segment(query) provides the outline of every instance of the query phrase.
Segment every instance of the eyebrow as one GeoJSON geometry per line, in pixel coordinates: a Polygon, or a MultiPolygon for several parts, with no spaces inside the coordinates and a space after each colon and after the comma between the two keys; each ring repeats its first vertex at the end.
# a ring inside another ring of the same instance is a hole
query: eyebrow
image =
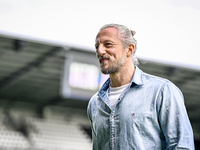
{"type": "MultiPolygon", "coordinates": [[[[111,40],[106,40],[104,41],[103,42],[103,43],[108,42],[110,42],[115,43],[111,40]]],[[[100,43],[96,41],[95,44],[95,45],[100,43]]]]}
{"type": "Polygon", "coordinates": [[[106,40],[103,42],[110,42],[115,43],[111,40],[106,40]]]}

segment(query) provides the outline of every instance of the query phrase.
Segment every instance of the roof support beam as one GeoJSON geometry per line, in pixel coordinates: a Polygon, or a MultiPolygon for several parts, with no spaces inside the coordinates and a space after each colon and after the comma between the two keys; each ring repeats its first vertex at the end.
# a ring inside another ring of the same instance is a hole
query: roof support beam
{"type": "Polygon", "coordinates": [[[62,49],[61,47],[53,47],[52,49],[45,53],[40,56],[31,62],[25,65],[25,66],[14,72],[0,81],[0,91],[10,84],[12,84],[14,82],[23,75],[27,73],[32,69],[36,67],[39,67],[47,58],[52,56],[54,55],[62,49]]]}

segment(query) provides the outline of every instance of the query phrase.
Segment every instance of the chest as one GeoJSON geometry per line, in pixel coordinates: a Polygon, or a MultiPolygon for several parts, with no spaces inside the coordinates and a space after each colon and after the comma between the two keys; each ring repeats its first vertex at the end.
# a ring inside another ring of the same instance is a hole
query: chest
{"type": "Polygon", "coordinates": [[[142,90],[136,91],[129,90],[120,100],[119,99],[116,105],[112,110],[100,99],[98,100],[101,105],[99,105],[93,114],[93,119],[96,125],[101,128],[107,128],[111,124],[115,124],[115,126],[125,127],[126,125],[129,129],[129,127],[140,126],[140,124],[144,124],[144,123],[148,125],[156,124],[157,118],[156,104],[157,94],[154,93],[156,92],[147,92],[142,90]]]}

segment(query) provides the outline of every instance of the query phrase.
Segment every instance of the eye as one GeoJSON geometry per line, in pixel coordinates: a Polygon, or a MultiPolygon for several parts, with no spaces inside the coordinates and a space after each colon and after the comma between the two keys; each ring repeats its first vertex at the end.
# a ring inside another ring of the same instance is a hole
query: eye
{"type": "Polygon", "coordinates": [[[96,51],[99,47],[99,45],[97,43],[95,46],[96,51]]]}
{"type": "Polygon", "coordinates": [[[112,43],[105,43],[106,48],[107,47],[111,47],[112,45],[112,43]]]}

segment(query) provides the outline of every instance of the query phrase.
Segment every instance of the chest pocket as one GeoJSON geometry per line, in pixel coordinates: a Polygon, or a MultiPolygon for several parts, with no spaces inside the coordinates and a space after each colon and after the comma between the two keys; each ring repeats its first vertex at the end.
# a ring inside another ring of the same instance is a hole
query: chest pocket
{"type": "Polygon", "coordinates": [[[132,113],[132,124],[135,131],[143,134],[146,133],[150,132],[150,130],[154,125],[154,123],[152,122],[154,122],[152,114],[150,113],[134,112],[136,113],[132,113]]]}

